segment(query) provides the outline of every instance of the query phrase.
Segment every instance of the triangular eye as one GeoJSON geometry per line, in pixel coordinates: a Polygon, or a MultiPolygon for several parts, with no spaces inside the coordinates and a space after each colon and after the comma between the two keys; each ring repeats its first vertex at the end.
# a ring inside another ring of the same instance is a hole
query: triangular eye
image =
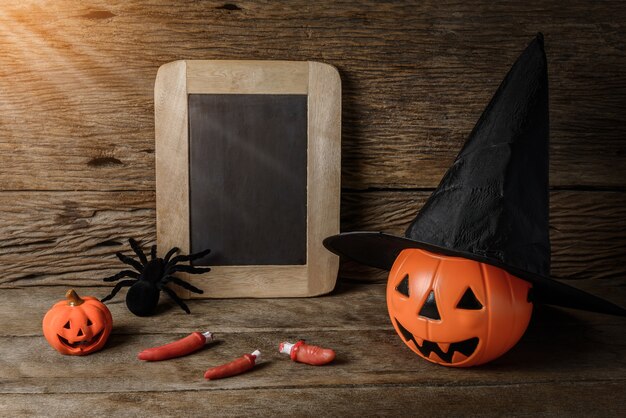
{"type": "Polygon", "coordinates": [[[480,302],[476,297],[473,291],[468,287],[456,307],[460,309],[473,310],[480,310],[484,306],[480,302]]]}
{"type": "Polygon", "coordinates": [[[87,326],[89,326],[93,325],[92,321],[89,319],[87,319],[87,326]]]}
{"type": "Polygon", "coordinates": [[[408,274],[406,274],[399,284],[396,287],[396,291],[407,297],[409,297],[409,278],[408,274]]]}
{"type": "Polygon", "coordinates": [[[70,329],[71,327],[69,319],[65,324],[64,327],[66,329],[70,329]]]}
{"type": "Polygon", "coordinates": [[[425,302],[418,315],[430,319],[437,320],[441,319],[437,306],[435,298],[434,291],[431,290],[425,302]]]}

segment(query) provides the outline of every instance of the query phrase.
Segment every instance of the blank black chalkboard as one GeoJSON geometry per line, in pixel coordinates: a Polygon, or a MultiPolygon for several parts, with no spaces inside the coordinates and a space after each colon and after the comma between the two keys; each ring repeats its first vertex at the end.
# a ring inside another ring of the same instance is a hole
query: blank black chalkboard
{"type": "Polygon", "coordinates": [[[248,265],[306,265],[307,234],[307,96],[300,94],[188,94],[189,125],[189,222],[191,253],[209,248],[213,251],[205,258],[194,262],[195,265],[243,266],[248,265]]]}

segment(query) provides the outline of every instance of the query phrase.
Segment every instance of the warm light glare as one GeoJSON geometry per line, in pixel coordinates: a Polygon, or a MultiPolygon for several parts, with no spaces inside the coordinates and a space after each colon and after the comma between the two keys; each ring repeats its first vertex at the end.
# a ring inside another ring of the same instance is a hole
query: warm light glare
{"type": "Polygon", "coordinates": [[[14,7],[3,5],[0,9],[0,42],[5,60],[10,60],[13,65],[17,64],[20,70],[30,74],[34,80],[54,86],[60,92],[70,93],[71,89],[67,88],[68,84],[88,88],[93,87],[94,83],[87,73],[78,68],[85,68],[85,64],[97,65],[94,53],[69,32],[73,28],[65,18],[51,10],[46,10],[48,5],[69,2],[47,2],[35,1],[30,5],[26,2],[15,2],[14,7]],[[63,24],[59,24],[59,20],[63,20],[63,24]]]}

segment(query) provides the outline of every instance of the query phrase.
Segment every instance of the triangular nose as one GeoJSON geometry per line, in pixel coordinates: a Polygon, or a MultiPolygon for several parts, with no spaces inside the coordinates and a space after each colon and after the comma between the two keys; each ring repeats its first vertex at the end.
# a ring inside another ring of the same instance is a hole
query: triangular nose
{"type": "Polygon", "coordinates": [[[78,329],[80,330],[78,331],[77,336],[79,336],[79,337],[84,335],[82,329],[78,329]]]}
{"type": "Polygon", "coordinates": [[[437,306],[435,298],[434,292],[435,291],[431,290],[425,302],[418,315],[430,319],[437,320],[441,319],[437,306]]]}

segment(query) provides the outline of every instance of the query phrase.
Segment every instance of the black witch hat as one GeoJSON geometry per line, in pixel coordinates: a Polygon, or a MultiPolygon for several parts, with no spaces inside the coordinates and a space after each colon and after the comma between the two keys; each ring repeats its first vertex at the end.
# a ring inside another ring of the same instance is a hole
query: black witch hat
{"type": "Polygon", "coordinates": [[[344,233],[326,238],[323,243],[330,251],[369,266],[390,270],[398,254],[405,248],[419,248],[446,255],[457,256],[493,265],[533,284],[533,301],[599,312],[626,316],[626,309],[550,278],[549,204],[548,185],[548,151],[549,133],[547,67],[542,35],[538,34],[514,64],[481,116],[455,161],[402,237],[376,232],[360,232],[344,233]]]}

